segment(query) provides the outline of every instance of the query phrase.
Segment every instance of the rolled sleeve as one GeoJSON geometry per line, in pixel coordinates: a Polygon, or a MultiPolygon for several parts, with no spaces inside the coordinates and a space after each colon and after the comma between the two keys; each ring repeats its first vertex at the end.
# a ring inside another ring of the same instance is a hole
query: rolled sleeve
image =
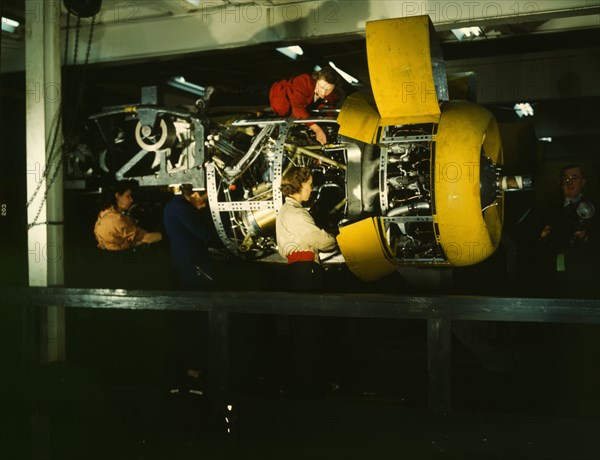
{"type": "Polygon", "coordinates": [[[128,217],[117,212],[102,212],[97,220],[94,231],[98,244],[99,248],[107,250],[126,250],[140,244],[147,232],[140,228],[128,217]]]}

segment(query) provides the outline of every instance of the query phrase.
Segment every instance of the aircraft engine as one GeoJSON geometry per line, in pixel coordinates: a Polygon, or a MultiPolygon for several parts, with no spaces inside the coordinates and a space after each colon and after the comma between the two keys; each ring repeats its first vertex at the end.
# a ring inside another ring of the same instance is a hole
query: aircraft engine
{"type": "MultiPolygon", "coordinates": [[[[207,191],[210,213],[222,245],[229,252],[251,260],[285,262],[276,251],[275,218],[283,202],[280,187],[282,177],[291,166],[309,166],[313,173],[313,192],[308,205],[317,225],[337,235],[339,251],[321,256],[323,265],[346,263],[352,272],[365,281],[379,279],[403,265],[438,266],[460,266],[476,264],[490,256],[498,246],[502,232],[504,191],[532,186],[527,177],[501,175],[503,160],[501,138],[495,118],[484,108],[468,101],[449,101],[445,70],[428,16],[367,22],[367,50],[372,92],[357,91],[348,97],[336,118],[318,117],[308,120],[238,116],[224,122],[166,109],[147,103],[132,107],[117,108],[92,117],[98,125],[105,116],[125,113],[134,130],[137,147],[142,149],[117,170],[117,179],[127,177],[136,163],[150,156],[154,158],[151,170],[133,177],[142,185],[155,186],[187,182],[207,191]],[[306,122],[318,122],[328,135],[327,145],[317,143],[306,122]]],[[[118,140],[120,131],[113,129],[102,137],[118,140]]]]}
{"type": "MultiPolygon", "coordinates": [[[[217,232],[224,245],[233,252],[254,259],[282,259],[276,254],[275,227],[276,213],[284,201],[279,188],[282,176],[290,166],[309,166],[313,170],[314,190],[311,208],[317,223],[333,232],[344,215],[346,199],[345,172],[347,168],[346,149],[342,144],[331,144],[325,147],[314,145],[310,138],[311,131],[302,123],[283,119],[275,120],[257,120],[241,119],[232,122],[224,129],[209,134],[205,143],[206,155],[209,160],[206,164],[206,184],[210,209],[217,232]]],[[[321,123],[328,126],[327,131],[333,136],[338,127],[335,120],[317,119],[321,123]]]]}

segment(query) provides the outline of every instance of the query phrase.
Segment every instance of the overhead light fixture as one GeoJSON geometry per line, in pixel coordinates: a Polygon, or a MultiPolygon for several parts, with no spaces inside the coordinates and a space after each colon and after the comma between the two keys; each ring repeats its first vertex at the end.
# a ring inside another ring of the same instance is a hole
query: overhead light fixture
{"type": "Polygon", "coordinates": [[[540,137],[542,138],[538,138],[538,141],[544,142],[548,142],[548,143],[552,142],[552,137],[540,137]]]}
{"type": "Polygon", "coordinates": [[[471,39],[478,37],[483,34],[482,29],[478,26],[474,26],[470,27],[466,27],[457,29],[450,29],[456,38],[460,41],[466,38],[471,39]]]}
{"type": "Polygon", "coordinates": [[[276,50],[291,59],[295,60],[298,56],[303,55],[303,50],[300,46],[296,45],[290,45],[292,46],[282,47],[276,48],[276,50]]]}
{"type": "Polygon", "coordinates": [[[2,31],[4,31],[10,33],[14,33],[16,29],[20,26],[19,22],[10,18],[2,17],[2,31]]]}
{"type": "Polygon", "coordinates": [[[329,61],[329,65],[337,72],[349,83],[355,85],[359,83],[358,79],[357,79],[351,75],[337,67],[332,61],[329,61]]]}
{"type": "Polygon", "coordinates": [[[167,84],[172,87],[194,94],[201,97],[204,97],[206,93],[206,88],[192,83],[185,80],[186,79],[182,76],[171,77],[167,82],[167,84]]]}
{"type": "Polygon", "coordinates": [[[525,102],[523,103],[516,103],[513,108],[518,116],[520,118],[528,116],[533,116],[534,112],[533,108],[529,103],[525,102]]]}

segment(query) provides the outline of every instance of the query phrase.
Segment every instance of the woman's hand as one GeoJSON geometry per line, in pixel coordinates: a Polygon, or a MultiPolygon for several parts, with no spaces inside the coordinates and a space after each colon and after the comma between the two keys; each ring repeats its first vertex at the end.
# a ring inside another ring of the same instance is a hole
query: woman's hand
{"type": "Polygon", "coordinates": [[[162,240],[162,234],[159,232],[147,232],[144,236],[140,242],[140,244],[145,243],[151,244],[154,243],[158,242],[162,240]]]}
{"type": "Polygon", "coordinates": [[[314,124],[310,126],[311,130],[315,133],[317,141],[323,145],[327,143],[327,137],[325,133],[321,127],[317,124],[314,124]]]}
{"type": "Polygon", "coordinates": [[[551,231],[551,227],[550,225],[546,225],[543,229],[540,235],[540,238],[543,239],[545,238],[549,235],[551,231]]]}

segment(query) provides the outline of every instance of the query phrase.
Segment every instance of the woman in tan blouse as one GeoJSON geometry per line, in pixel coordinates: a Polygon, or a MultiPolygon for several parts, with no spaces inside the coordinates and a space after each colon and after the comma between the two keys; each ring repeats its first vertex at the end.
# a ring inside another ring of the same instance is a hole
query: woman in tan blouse
{"type": "Polygon", "coordinates": [[[133,202],[132,192],[135,182],[131,181],[119,181],[112,189],[105,207],[99,214],[94,229],[94,233],[100,249],[110,251],[118,251],[127,250],[144,243],[154,243],[162,240],[162,236],[160,232],[148,232],[138,227],[134,221],[124,214],[131,206],[133,202]]]}
{"type": "Polygon", "coordinates": [[[107,200],[103,208],[99,213],[94,229],[94,233],[99,249],[100,265],[94,270],[97,281],[101,287],[118,288],[139,288],[149,284],[148,271],[138,259],[132,249],[144,243],[155,243],[162,240],[162,234],[158,232],[147,232],[138,226],[126,213],[133,203],[132,190],[138,184],[134,181],[120,181],[110,188],[107,200]]]}
{"type": "Polygon", "coordinates": [[[309,167],[291,167],[282,178],[281,191],[285,198],[285,202],[277,214],[276,223],[276,236],[279,253],[288,260],[288,271],[290,288],[294,290],[319,290],[323,285],[323,269],[320,264],[319,251],[329,251],[336,248],[336,241],[335,237],[317,226],[308,210],[301,205],[310,199],[312,187],[312,173],[309,167]]]}

